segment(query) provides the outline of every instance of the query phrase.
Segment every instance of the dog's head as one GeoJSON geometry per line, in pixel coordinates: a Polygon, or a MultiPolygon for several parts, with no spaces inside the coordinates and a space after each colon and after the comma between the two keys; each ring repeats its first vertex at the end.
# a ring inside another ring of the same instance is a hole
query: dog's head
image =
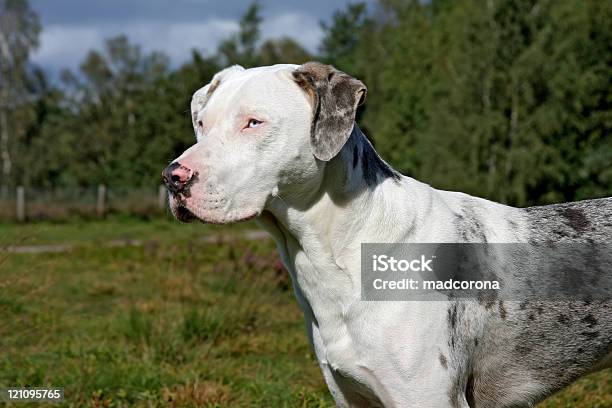
{"type": "Polygon", "coordinates": [[[170,206],[175,216],[182,221],[197,219],[212,223],[229,223],[249,219],[261,214],[269,200],[278,196],[284,197],[318,189],[326,162],[337,155],[351,133],[357,106],[365,99],[366,89],[361,82],[328,65],[312,62],[301,65],[279,65],[249,69],[234,66],[217,73],[209,83],[194,94],[191,105],[191,113],[197,142],[169,165],[162,174],[170,193],[170,206]]]}

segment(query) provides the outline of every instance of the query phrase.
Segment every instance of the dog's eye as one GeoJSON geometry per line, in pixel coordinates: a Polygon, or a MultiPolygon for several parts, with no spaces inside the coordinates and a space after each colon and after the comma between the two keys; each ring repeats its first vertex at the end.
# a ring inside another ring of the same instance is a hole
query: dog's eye
{"type": "Polygon", "coordinates": [[[248,128],[254,128],[261,124],[263,122],[256,119],[250,119],[247,125],[248,128]]]}
{"type": "Polygon", "coordinates": [[[197,124],[200,129],[203,128],[203,124],[202,120],[199,120],[197,123],[197,124]]]}

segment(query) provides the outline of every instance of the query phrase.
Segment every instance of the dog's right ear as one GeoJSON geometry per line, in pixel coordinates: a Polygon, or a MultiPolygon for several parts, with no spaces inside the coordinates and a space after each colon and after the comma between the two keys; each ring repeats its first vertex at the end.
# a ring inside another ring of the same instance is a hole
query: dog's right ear
{"type": "Polygon", "coordinates": [[[316,62],[308,62],[297,68],[292,74],[294,80],[310,97],[313,109],[313,118],[311,126],[311,143],[315,157],[323,161],[329,161],[338,154],[349,137],[353,127],[357,108],[364,100],[367,92],[365,85],[360,81],[336,69],[332,66],[316,62]]]}
{"type": "Polygon", "coordinates": [[[196,127],[195,120],[196,120],[195,116],[199,111],[203,109],[206,103],[210,98],[214,91],[216,90],[223,80],[238,72],[241,72],[245,70],[241,65],[234,65],[220,71],[214,75],[210,83],[201,88],[195,92],[192,98],[191,104],[192,120],[195,129],[196,127]]]}

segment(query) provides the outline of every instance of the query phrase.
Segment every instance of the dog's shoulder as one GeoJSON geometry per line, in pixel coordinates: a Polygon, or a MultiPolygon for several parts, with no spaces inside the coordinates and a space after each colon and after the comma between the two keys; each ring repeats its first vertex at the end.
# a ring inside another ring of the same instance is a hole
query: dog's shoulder
{"type": "Polygon", "coordinates": [[[547,240],[553,240],[557,242],[581,242],[608,242],[612,237],[612,197],[543,206],[530,207],[523,209],[532,239],[536,241],[547,240]]]}

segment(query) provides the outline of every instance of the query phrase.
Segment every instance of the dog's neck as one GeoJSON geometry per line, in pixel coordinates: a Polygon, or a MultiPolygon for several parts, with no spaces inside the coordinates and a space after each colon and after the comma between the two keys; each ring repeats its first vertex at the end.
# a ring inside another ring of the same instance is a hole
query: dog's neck
{"type": "Polygon", "coordinates": [[[388,214],[392,207],[399,205],[405,209],[407,201],[397,200],[399,194],[405,194],[405,189],[400,186],[402,176],[381,159],[359,127],[355,124],[350,136],[338,155],[328,162],[324,163],[321,180],[309,186],[301,186],[299,195],[281,194],[269,204],[269,210],[282,225],[300,242],[312,238],[314,234],[322,240],[328,238],[337,242],[339,238],[333,229],[348,235],[358,230],[366,228],[368,223],[381,222],[373,219],[374,215],[388,214]]]}
{"type": "MultiPolygon", "coordinates": [[[[353,255],[360,252],[360,243],[365,242],[387,242],[391,239],[398,242],[404,241],[415,224],[419,210],[418,206],[423,197],[409,187],[407,183],[418,183],[400,175],[381,159],[360,129],[355,125],[350,137],[339,154],[325,165],[322,180],[317,191],[313,187],[311,196],[301,196],[301,201],[282,196],[272,200],[260,222],[275,238],[289,269],[298,269],[297,274],[301,272],[294,258],[299,254],[309,260],[311,267],[307,274],[318,273],[319,282],[326,282],[326,288],[335,283],[336,289],[352,296],[357,289],[354,285],[359,281],[354,275],[359,272],[359,260],[353,255]]],[[[318,277],[312,277],[314,283],[318,277]]]]}
{"type": "Polygon", "coordinates": [[[387,179],[398,182],[402,176],[397,172],[379,156],[368,139],[355,122],[349,138],[337,156],[327,164],[324,182],[326,183],[325,187],[330,194],[343,195],[350,199],[366,190],[373,191],[376,187],[387,179]]]}

